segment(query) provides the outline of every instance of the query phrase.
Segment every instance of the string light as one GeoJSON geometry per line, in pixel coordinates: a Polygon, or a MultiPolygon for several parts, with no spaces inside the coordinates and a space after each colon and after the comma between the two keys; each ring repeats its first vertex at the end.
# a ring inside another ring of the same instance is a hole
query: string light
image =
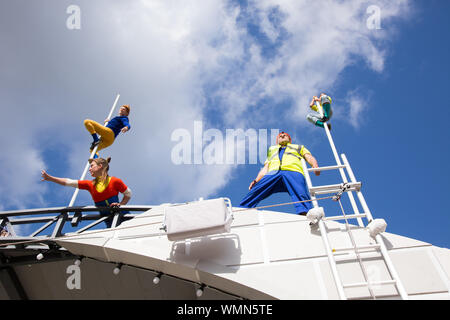
{"type": "Polygon", "coordinates": [[[161,277],[163,273],[161,272],[160,272],[153,278],[153,282],[155,285],[159,284],[161,277]]]}
{"type": "Polygon", "coordinates": [[[196,295],[197,297],[201,297],[203,294],[205,286],[203,283],[196,291],[196,295]]]}
{"type": "Polygon", "coordinates": [[[120,273],[122,265],[120,262],[119,264],[117,264],[113,271],[114,276],[115,275],[118,275],[120,273]]]}

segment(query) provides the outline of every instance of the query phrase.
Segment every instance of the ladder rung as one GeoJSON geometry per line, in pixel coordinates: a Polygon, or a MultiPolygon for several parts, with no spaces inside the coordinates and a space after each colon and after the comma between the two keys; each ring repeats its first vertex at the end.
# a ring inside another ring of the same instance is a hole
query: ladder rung
{"type": "MultiPolygon", "coordinates": [[[[309,190],[312,196],[313,195],[318,194],[335,193],[339,192],[341,190],[342,184],[333,184],[335,185],[330,185],[311,187],[309,190]]],[[[349,187],[350,188],[345,191],[359,191],[361,188],[361,182],[350,182],[352,183],[348,183],[349,187]]]]}
{"type": "Polygon", "coordinates": [[[378,244],[375,244],[371,245],[357,247],[353,247],[337,248],[331,250],[335,253],[337,252],[350,251],[362,250],[373,249],[380,248],[380,245],[378,244]]]}
{"type": "MultiPolygon", "coordinates": [[[[371,287],[372,286],[377,285],[384,285],[395,284],[398,282],[395,280],[384,280],[386,281],[370,282],[371,287]]],[[[348,288],[359,287],[368,286],[368,283],[366,282],[362,282],[358,283],[354,283],[345,285],[343,285],[344,288],[348,288]]]]}
{"type": "Polygon", "coordinates": [[[336,262],[357,261],[360,258],[364,260],[365,259],[384,259],[384,258],[380,253],[379,251],[372,250],[369,250],[365,251],[360,251],[359,254],[359,258],[355,252],[349,252],[346,254],[336,254],[333,256],[335,261],[336,262]]]}
{"type": "Polygon", "coordinates": [[[342,220],[346,218],[347,219],[363,218],[366,217],[366,214],[364,213],[360,214],[356,214],[341,216],[336,216],[324,217],[323,219],[324,221],[333,220],[342,220]]]}
{"type": "Polygon", "coordinates": [[[346,165],[336,165],[334,166],[327,166],[315,168],[308,168],[307,170],[311,172],[316,171],[335,170],[334,169],[346,168],[346,165]]]}

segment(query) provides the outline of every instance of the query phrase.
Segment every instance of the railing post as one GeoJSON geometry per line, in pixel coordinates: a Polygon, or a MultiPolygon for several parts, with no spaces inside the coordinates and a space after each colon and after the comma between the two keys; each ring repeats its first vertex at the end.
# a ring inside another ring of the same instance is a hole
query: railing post
{"type": "Polygon", "coordinates": [[[61,236],[64,225],[67,218],[67,212],[62,212],[59,216],[52,234],[51,238],[55,238],[61,236]]]}

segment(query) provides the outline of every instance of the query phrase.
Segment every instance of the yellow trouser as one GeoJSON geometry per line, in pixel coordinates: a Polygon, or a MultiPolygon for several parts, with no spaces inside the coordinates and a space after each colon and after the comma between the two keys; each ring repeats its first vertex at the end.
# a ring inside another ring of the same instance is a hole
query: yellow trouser
{"type": "Polygon", "coordinates": [[[95,121],[88,119],[84,120],[84,122],[86,128],[89,132],[91,134],[97,133],[101,136],[100,143],[99,143],[97,151],[99,151],[109,146],[114,142],[115,138],[114,133],[111,129],[104,126],[95,121]]]}

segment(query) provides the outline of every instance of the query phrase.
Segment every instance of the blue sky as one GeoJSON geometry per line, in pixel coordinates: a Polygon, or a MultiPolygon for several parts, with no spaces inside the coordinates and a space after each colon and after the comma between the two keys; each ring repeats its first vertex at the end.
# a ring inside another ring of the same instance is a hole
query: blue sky
{"type": "MultiPolygon", "coordinates": [[[[118,104],[130,104],[132,130],[118,138],[101,156],[112,156],[111,174],[123,179],[135,194],[130,204],[156,204],[226,196],[236,205],[245,195],[249,184],[260,168],[260,164],[172,164],[171,152],[176,144],[171,137],[174,131],[181,128],[193,134],[194,121],[202,121],[205,129],[217,129],[225,135],[225,129],[279,129],[289,132],[296,142],[305,145],[322,165],[332,165],[334,160],[324,132],[306,121],[310,96],[325,91],[333,98],[332,134],[339,153],[345,153],[358,180],[363,181],[363,193],[374,217],[386,219],[388,226],[387,231],[450,248],[450,237],[447,232],[450,222],[446,201],[450,176],[447,168],[449,132],[445,125],[450,111],[445,96],[450,83],[448,1],[346,1],[210,1],[201,3],[194,1],[167,2],[161,1],[41,1],[3,1],[0,5],[0,37],[2,45],[0,84],[6,132],[0,140],[4,152],[0,157],[1,166],[0,209],[5,210],[63,206],[69,203],[73,190],[40,181],[40,169],[44,168],[56,176],[78,178],[83,170],[91,140],[81,123],[86,118],[103,121],[117,94],[122,94],[118,104]],[[66,27],[67,7],[72,4],[78,5],[81,12],[81,30],[70,30],[66,27]],[[380,7],[381,30],[367,28],[367,9],[371,4],[380,7]]],[[[338,173],[326,172],[320,177],[313,177],[313,185],[339,183],[338,173]]],[[[260,203],[265,205],[291,201],[288,195],[279,193],[260,203]]],[[[92,204],[89,195],[82,190],[75,204],[92,204]]],[[[323,204],[330,215],[339,212],[338,204],[328,201],[323,204]]],[[[294,212],[291,206],[278,208],[285,212],[294,212]]]]}

